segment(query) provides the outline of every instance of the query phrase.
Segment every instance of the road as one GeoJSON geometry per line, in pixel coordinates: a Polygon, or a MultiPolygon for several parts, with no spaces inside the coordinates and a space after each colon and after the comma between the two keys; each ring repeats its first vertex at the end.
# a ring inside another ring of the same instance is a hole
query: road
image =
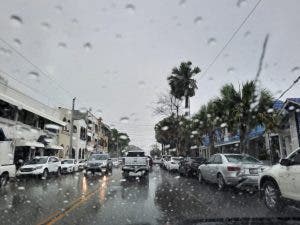
{"type": "Polygon", "coordinates": [[[266,209],[262,202],[258,199],[257,193],[250,193],[243,191],[235,191],[231,189],[221,192],[217,191],[216,186],[211,184],[200,184],[197,179],[180,177],[176,174],[171,174],[155,166],[147,179],[137,179],[123,180],[120,169],[114,169],[112,174],[108,176],[97,176],[86,178],[80,173],[65,175],[58,177],[52,177],[47,180],[41,180],[32,178],[11,183],[0,191],[0,208],[1,212],[0,224],[55,224],[59,225],[66,224],[184,224],[190,219],[210,218],[249,217],[300,216],[300,212],[291,208],[281,214],[275,214],[266,209]]]}

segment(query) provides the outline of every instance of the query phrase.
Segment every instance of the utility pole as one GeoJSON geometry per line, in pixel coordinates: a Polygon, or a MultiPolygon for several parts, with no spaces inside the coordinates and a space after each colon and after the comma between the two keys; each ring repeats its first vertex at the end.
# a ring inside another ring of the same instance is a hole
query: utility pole
{"type": "Polygon", "coordinates": [[[70,143],[69,154],[69,158],[72,158],[73,142],[73,131],[74,117],[74,113],[75,103],[76,97],[74,97],[72,101],[71,119],[71,123],[70,136],[70,143]]]}
{"type": "Polygon", "coordinates": [[[118,146],[119,138],[119,133],[117,136],[117,158],[119,158],[119,150],[118,146]]]}

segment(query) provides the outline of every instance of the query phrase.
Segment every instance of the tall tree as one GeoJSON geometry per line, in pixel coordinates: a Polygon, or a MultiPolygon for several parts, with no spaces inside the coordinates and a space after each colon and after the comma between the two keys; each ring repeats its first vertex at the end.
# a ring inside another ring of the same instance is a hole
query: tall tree
{"type": "Polygon", "coordinates": [[[157,99],[155,109],[154,107],[153,111],[155,115],[170,116],[173,114],[177,115],[178,116],[181,111],[181,103],[182,103],[180,99],[175,98],[172,94],[168,93],[166,94],[160,94],[157,99]]]}
{"type": "Polygon", "coordinates": [[[178,99],[182,99],[183,96],[185,99],[185,115],[189,115],[189,98],[194,96],[195,95],[195,91],[197,88],[196,80],[193,77],[200,72],[200,71],[199,67],[196,67],[192,68],[192,64],[189,60],[188,62],[182,62],[178,69],[177,67],[173,68],[172,73],[167,79],[168,79],[171,90],[171,94],[177,98],[178,99]]]}
{"type": "Polygon", "coordinates": [[[232,84],[227,84],[221,88],[221,95],[222,109],[225,113],[224,118],[226,122],[231,130],[238,130],[240,138],[240,149],[242,153],[246,153],[248,150],[248,141],[247,136],[250,131],[258,125],[264,125],[265,121],[261,115],[266,115],[267,110],[272,107],[273,99],[271,95],[268,91],[264,89],[259,91],[256,87],[255,81],[248,81],[237,91],[232,84]]]}

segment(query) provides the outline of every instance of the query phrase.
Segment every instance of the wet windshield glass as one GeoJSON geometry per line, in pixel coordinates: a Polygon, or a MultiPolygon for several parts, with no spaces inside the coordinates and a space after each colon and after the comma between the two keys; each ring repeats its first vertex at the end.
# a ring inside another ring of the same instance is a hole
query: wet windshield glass
{"type": "Polygon", "coordinates": [[[107,160],[108,158],[108,156],[106,155],[92,155],[89,160],[91,161],[96,160],[107,160]]]}
{"type": "Polygon", "coordinates": [[[258,160],[254,158],[249,156],[237,155],[226,155],[225,157],[227,158],[228,162],[235,163],[246,163],[244,164],[251,163],[259,164],[262,163],[258,160]]]}
{"type": "Polygon", "coordinates": [[[163,225],[233,223],[282,225],[300,222],[300,155],[289,156],[300,147],[300,0],[0,0],[0,225],[25,225],[29,224],[58,225],[122,224],[163,225]]]}
{"type": "Polygon", "coordinates": [[[27,165],[30,164],[45,164],[47,162],[48,158],[35,158],[31,160],[26,163],[27,165]]]}

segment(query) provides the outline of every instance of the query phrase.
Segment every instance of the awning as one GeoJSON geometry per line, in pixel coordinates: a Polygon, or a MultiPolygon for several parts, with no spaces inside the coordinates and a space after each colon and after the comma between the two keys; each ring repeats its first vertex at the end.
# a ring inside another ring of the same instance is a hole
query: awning
{"type": "Polygon", "coordinates": [[[49,120],[62,126],[65,126],[66,124],[66,123],[57,118],[56,118],[51,115],[45,113],[37,109],[31,107],[10,97],[2,93],[0,93],[0,99],[18,107],[20,107],[24,109],[40,116],[49,120]]]}
{"type": "Polygon", "coordinates": [[[45,147],[47,148],[45,149],[51,149],[58,150],[62,150],[65,149],[61,146],[55,145],[50,145],[45,147]]]}
{"type": "Polygon", "coordinates": [[[45,147],[43,143],[38,142],[34,141],[21,140],[17,140],[16,142],[16,146],[23,146],[34,147],[43,148],[45,147]]]}

